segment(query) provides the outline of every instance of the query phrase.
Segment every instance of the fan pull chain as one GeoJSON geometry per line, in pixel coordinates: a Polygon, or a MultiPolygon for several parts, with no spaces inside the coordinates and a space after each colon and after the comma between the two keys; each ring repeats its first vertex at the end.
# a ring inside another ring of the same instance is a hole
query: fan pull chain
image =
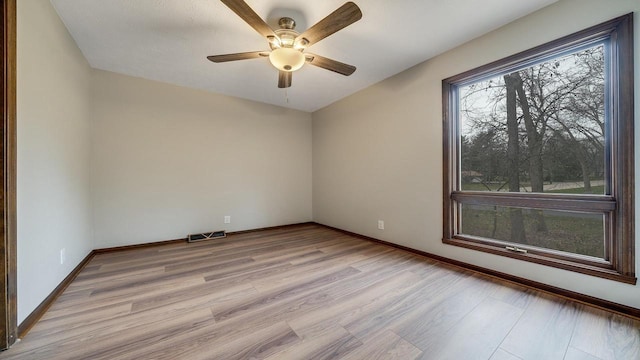
{"type": "Polygon", "coordinates": [[[285,100],[288,105],[289,103],[288,91],[286,87],[285,90],[285,100]]]}

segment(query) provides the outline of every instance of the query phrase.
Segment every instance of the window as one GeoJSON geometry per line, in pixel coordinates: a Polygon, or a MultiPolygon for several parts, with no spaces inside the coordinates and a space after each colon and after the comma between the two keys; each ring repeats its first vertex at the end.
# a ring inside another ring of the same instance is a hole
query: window
{"type": "Polygon", "coordinates": [[[443,242],[628,283],[635,284],[634,259],[634,205],[633,84],[632,13],[610,21],[450,78],[443,80],[444,146],[444,223],[443,242]]]}

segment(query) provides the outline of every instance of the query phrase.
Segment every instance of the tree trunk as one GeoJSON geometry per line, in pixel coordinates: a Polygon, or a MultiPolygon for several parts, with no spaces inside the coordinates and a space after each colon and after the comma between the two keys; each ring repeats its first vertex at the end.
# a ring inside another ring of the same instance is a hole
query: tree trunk
{"type": "MultiPolygon", "coordinates": [[[[518,71],[510,75],[513,79],[513,85],[518,96],[520,106],[522,110],[526,132],[527,132],[529,159],[529,171],[531,187],[532,192],[540,193],[544,192],[543,185],[544,178],[543,173],[543,163],[542,159],[543,151],[543,142],[544,126],[539,133],[533,121],[522,79],[518,71]]],[[[535,221],[535,229],[539,232],[545,232],[548,230],[544,218],[543,212],[536,209],[533,213],[535,221]]]]}
{"type": "Polygon", "coordinates": [[[587,194],[591,194],[592,192],[590,180],[588,167],[585,159],[581,156],[578,156],[579,160],[583,177],[584,187],[584,193],[587,194]]]}
{"type": "MultiPolygon", "coordinates": [[[[570,147],[571,147],[573,153],[580,164],[584,186],[584,194],[591,194],[592,192],[590,178],[589,176],[590,174],[588,166],[588,154],[585,146],[580,143],[575,137],[568,126],[564,122],[559,119],[556,119],[558,124],[562,126],[571,141],[570,147]]],[[[562,135],[558,137],[564,141],[568,141],[562,135]]]]}
{"type": "MultiPolygon", "coordinates": [[[[506,87],[507,119],[507,129],[508,139],[507,154],[508,166],[509,192],[520,192],[519,171],[519,151],[518,124],[516,108],[517,107],[516,98],[516,86],[517,80],[510,75],[504,75],[506,87]]],[[[522,244],[526,243],[525,231],[524,226],[522,210],[519,208],[510,208],[511,236],[511,241],[522,244]]]]}

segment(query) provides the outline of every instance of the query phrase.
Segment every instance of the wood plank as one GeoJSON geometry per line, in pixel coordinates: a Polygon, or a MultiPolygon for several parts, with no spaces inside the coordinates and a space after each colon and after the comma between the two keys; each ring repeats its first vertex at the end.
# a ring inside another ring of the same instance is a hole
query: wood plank
{"type": "Polygon", "coordinates": [[[300,335],[309,336],[319,332],[324,332],[326,328],[330,328],[335,326],[346,319],[352,319],[360,317],[367,316],[376,311],[382,311],[387,304],[395,298],[403,296],[413,288],[418,286],[419,277],[411,272],[405,272],[376,283],[351,294],[341,301],[336,301],[329,306],[318,309],[314,311],[310,311],[289,321],[289,325],[300,335]]]}
{"type": "Polygon", "coordinates": [[[346,360],[375,359],[404,360],[418,359],[423,353],[422,351],[393,332],[389,330],[378,335],[366,340],[363,345],[357,348],[343,359],[346,360]]]}
{"type": "MultiPolygon", "coordinates": [[[[168,359],[179,358],[186,349],[199,348],[204,344],[225,344],[238,338],[248,340],[252,339],[252,333],[271,326],[275,323],[288,320],[308,311],[324,306],[333,300],[321,292],[301,296],[274,304],[239,315],[221,323],[209,324],[198,324],[183,332],[164,340],[162,344],[157,346],[155,350],[168,359]]],[[[132,350],[127,353],[134,358],[139,354],[148,355],[146,351],[140,350],[132,350]]],[[[253,344],[249,342],[247,346],[253,344]]]]}
{"type": "Polygon", "coordinates": [[[191,316],[198,319],[205,318],[211,318],[211,314],[208,308],[195,306],[190,302],[186,303],[181,303],[180,306],[158,308],[147,311],[135,313],[125,313],[112,316],[103,321],[84,324],[77,326],[61,326],[53,330],[49,329],[36,329],[29,334],[30,344],[32,346],[55,345],[70,342],[80,342],[85,338],[103,338],[109,335],[125,331],[144,325],[148,327],[157,326],[157,322],[165,322],[173,318],[187,318],[191,316]]]}
{"type": "Polygon", "coordinates": [[[106,318],[131,313],[131,303],[126,301],[121,300],[119,303],[110,305],[102,306],[98,308],[87,310],[83,310],[67,314],[62,319],[58,318],[49,318],[47,313],[38,323],[38,331],[58,331],[63,330],[61,326],[64,324],[64,328],[80,326],[102,321],[106,318]]]}
{"type": "MultiPolygon", "coordinates": [[[[449,287],[455,286],[470,276],[470,274],[441,270],[437,276],[434,276],[428,286],[423,286],[410,293],[403,297],[395,298],[393,303],[389,303],[386,309],[375,315],[370,317],[344,318],[340,323],[355,336],[362,339],[377,332],[383,332],[388,329],[395,329],[394,325],[413,321],[415,314],[424,311],[426,305],[435,297],[439,299],[446,299],[446,292],[449,287]]],[[[406,339],[403,335],[398,333],[401,336],[406,339]]]]}
{"type": "Polygon", "coordinates": [[[50,311],[44,316],[53,318],[86,310],[95,309],[124,302],[131,303],[139,300],[162,295],[170,291],[184,291],[188,288],[205,283],[202,278],[185,278],[164,282],[153,286],[141,287],[124,287],[118,291],[98,294],[99,295],[92,294],[93,290],[89,290],[89,296],[68,298],[53,305],[50,311]]]}
{"type": "MultiPolygon", "coordinates": [[[[419,348],[424,351],[437,349],[442,338],[442,334],[448,332],[487,298],[491,283],[481,277],[471,276],[449,287],[451,291],[445,296],[438,294],[434,297],[423,297],[423,303],[416,306],[411,315],[395,321],[390,327],[399,335],[419,348]]],[[[494,339],[485,333],[486,343],[493,343],[494,339]]]]}
{"type": "Polygon", "coordinates": [[[493,298],[517,307],[525,310],[536,297],[536,291],[522,286],[510,283],[506,283],[501,281],[495,280],[494,282],[496,285],[490,295],[493,298]]]}
{"type": "Polygon", "coordinates": [[[124,278],[119,282],[105,286],[96,287],[92,294],[93,295],[97,295],[106,293],[115,292],[125,289],[144,287],[153,287],[165,282],[179,279],[193,275],[196,276],[200,276],[199,272],[212,271],[216,269],[222,269],[226,267],[242,264],[252,263],[254,261],[250,258],[244,257],[206,265],[195,269],[182,270],[175,272],[169,272],[165,271],[161,274],[151,274],[147,276],[140,277],[133,279],[128,279],[124,278]]]}
{"type": "MultiPolygon", "coordinates": [[[[340,257],[323,257],[324,261],[318,262],[305,263],[294,266],[284,272],[280,273],[264,278],[254,280],[252,283],[258,291],[265,292],[271,291],[279,288],[292,286],[292,284],[301,283],[313,278],[322,276],[335,271],[349,266],[352,261],[357,261],[361,255],[349,252],[344,254],[340,257]]],[[[354,271],[359,272],[359,270],[349,267],[354,271]]]]}
{"type": "Polygon", "coordinates": [[[247,344],[246,339],[240,337],[224,343],[201,343],[198,348],[189,348],[185,347],[179,352],[173,352],[169,358],[163,350],[144,353],[144,358],[155,359],[186,359],[197,360],[220,359],[262,359],[267,357],[284,349],[289,348],[300,342],[300,338],[296,334],[285,322],[279,322],[271,326],[252,332],[251,336],[252,340],[252,344],[247,344]]]}
{"type": "Polygon", "coordinates": [[[99,331],[85,335],[73,336],[46,346],[39,346],[31,345],[23,341],[16,345],[16,350],[24,350],[20,352],[10,353],[9,359],[109,359],[126,354],[134,349],[145,348],[172,336],[180,333],[193,326],[204,321],[213,321],[210,313],[205,309],[198,310],[170,318],[156,318],[155,322],[143,324],[138,324],[129,328],[128,331],[106,332],[99,331]]]}
{"type": "MultiPolygon", "coordinates": [[[[441,332],[435,331],[429,332],[429,347],[422,348],[425,359],[486,359],[490,358],[522,314],[524,310],[491,298],[487,298],[447,331],[441,332]]],[[[435,330],[441,328],[436,325],[435,330]]]]}
{"type": "Polygon", "coordinates": [[[563,360],[602,360],[602,359],[594,356],[582,351],[569,346],[563,360]]]}
{"type": "Polygon", "coordinates": [[[511,354],[504,350],[499,348],[496,351],[491,357],[490,360],[522,360],[522,359],[512,354],[511,354]]]}
{"type": "Polygon", "coordinates": [[[309,359],[328,360],[341,358],[363,345],[360,341],[343,328],[336,326],[325,330],[323,333],[308,337],[303,337],[302,341],[290,347],[267,358],[271,360],[286,360],[309,359]]]}
{"type": "Polygon", "coordinates": [[[640,359],[640,321],[634,320],[600,310],[596,309],[585,308],[580,311],[570,345],[574,348],[590,355],[604,360],[613,359],[640,359]]]}
{"type": "Polygon", "coordinates": [[[202,306],[211,307],[215,305],[233,300],[241,300],[251,295],[255,295],[257,292],[253,286],[247,283],[223,289],[216,288],[207,283],[173,291],[165,292],[160,296],[151,296],[132,302],[131,312],[138,312],[156,308],[166,307],[169,305],[179,303],[188,303],[192,306],[202,306]]]}
{"type": "Polygon", "coordinates": [[[222,321],[254,309],[260,307],[302,294],[306,293],[319,288],[323,287],[352,275],[359,273],[359,271],[351,267],[347,267],[330,273],[323,276],[311,279],[301,283],[298,283],[293,286],[257,295],[256,298],[247,301],[235,303],[230,307],[222,309],[218,309],[214,310],[214,318],[218,321],[222,321]]]}
{"type": "Polygon", "coordinates": [[[579,309],[577,305],[568,301],[541,294],[528,306],[523,315],[507,337],[500,346],[508,352],[524,359],[563,359],[574,329],[579,309]]]}

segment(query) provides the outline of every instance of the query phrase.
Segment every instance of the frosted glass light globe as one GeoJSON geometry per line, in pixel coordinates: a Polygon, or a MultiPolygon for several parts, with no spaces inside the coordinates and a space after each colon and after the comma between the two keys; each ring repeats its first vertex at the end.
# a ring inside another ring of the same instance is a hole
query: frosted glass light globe
{"type": "Polygon", "coordinates": [[[272,51],[269,55],[270,62],[278,69],[282,71],[291,72],[300,69],[303,65],[305,61],[305,56],[299,51],[295,49],[291,48],[279,48],[272,51]]]}

